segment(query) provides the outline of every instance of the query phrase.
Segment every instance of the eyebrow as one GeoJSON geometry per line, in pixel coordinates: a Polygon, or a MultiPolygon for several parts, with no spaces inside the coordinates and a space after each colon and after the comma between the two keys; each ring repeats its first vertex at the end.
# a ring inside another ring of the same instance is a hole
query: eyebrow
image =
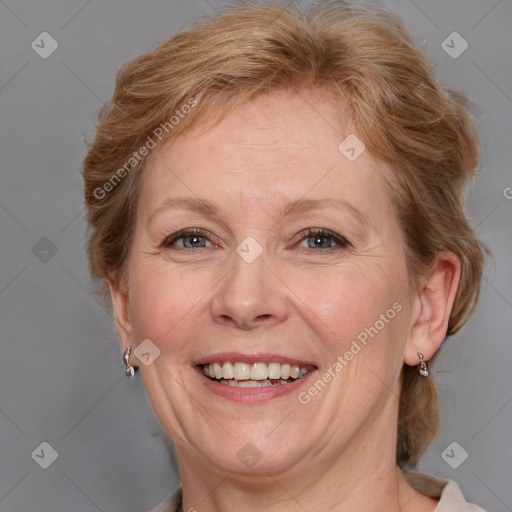
{"type": "Polygon", "coordinates": [[[184,197],[180,198],[168,198],[161,203],[149,216],[147,220],[148,225],[154,217],[162,211],[170,209],[176,209],[193,212],[209,217],[214,217],[219,215],[219,208],[211,201],[203,199],[191,197],[184,197]]]}
{"type": "Polygon", "coordinates": [[[283,212],[282,217],[298,213],[304,213],[316,210],[325,210],[329,208],[348,210],[351,215],[364,225],[373,229],[373,225],[369,217],[361,210],[356,207],[352,204],[343,200],[329,199],[305,199],[303,198],[287,204],[283,212]]]}
{"type": "MultiPolygon", "coordinates": [[[[373,225],[368,216],[352,204],[342,200],[328,199],[306,199],[302,198],[290,202],[283,209],[278,222],[283,218],[290,215],[305,213],[315,210],[324,210],[331,208],[348,210],[356,220],[368,227],[373,228],[373,225]]],[[[194,197],[182,197],[178,198],[168,198],[161,203],[149,216],[147,220],[148,225],[154,217],[162,211],[170,209],[176,209],[196,213],[211,218],[216,217],[220,217],[220,211],[218,206],[211,201],[194,197]]]]}

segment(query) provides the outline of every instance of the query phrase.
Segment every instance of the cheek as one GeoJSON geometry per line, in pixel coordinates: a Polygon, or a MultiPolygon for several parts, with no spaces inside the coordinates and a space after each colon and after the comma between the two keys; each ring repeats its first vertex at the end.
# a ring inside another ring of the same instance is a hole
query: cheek
{"type": "Polygon", "coordinates": [[[308,316],[310,323],[315,323],[319,331],[324,333],[323,340],[332,354],[343,354],[350,346],[355,339],[363,347],[370,346],[370,342],[376,341],[373,348],[380,352],[388,349],[390,343],[401,345],[395,341],[405,336],[405,313],[406,281],[401,274],[391,275],[373,271],[369,268],[365,270],[361,269],[339,268],[327,273],[321,273],[311,276],[296,278],[294,289],[304,305],[299,306],[305,313],[309,310],[308,316]]]}
{"type": "Polygon", "coordinates": [[[130,309],[132,314],[135,336],[140,339],[149,338],[156,344],[161,345],[171,339],[177,350],[180,344],[180,337],[186,337],[187,329],[176,328],[187,325],[198,311],[203,307],[215,285],[215,279],[207,269],[199,270],[192,272],[176,268],[170,269],[164,264],[155,265],[151,264],[138,264],[131,275],[130,309]]]}

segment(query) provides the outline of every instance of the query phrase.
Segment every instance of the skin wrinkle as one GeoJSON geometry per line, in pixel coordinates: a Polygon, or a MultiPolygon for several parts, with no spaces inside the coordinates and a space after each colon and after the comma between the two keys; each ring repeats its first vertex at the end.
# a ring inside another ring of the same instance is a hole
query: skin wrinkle
{"type": "Polygon", "coordinates": [[[435,379],[425,379],[416,371],[421,351],[435,376],[435,353],[446,336],[457,333],[473,312],[478,297],[486,247],[475,235],[465,210],[464,189],[476,171],[481,150],[466,94],[438,83],[429,58],[414,42],[401,19],[387,10],[321,4],[307,11],[275,6],[234,9],[184,30],[118,68],[114,93],[97,120],[95,139],[89,142],[83,168],[89,267],[108,308],[112,302],[122,352],[132,348],[131,363],[138,366],[154,411],[177,446],[185,503],[205,512],[243,508],[245,512],[282,509],[394,511],[405,502],[404,512],[430,510],[433,504],[416,495],[391,468],[395,462],[404,468],[414,466],[434,438],[440,420],[435,379]],[[315,361],[320,376],[345,352],[352,340],[398,303],[403,308],[333,380],[305,406],[286,400],[248,405],[221,400],[201,387],[206,381],[193,372],[194,361],[221,350],[272,351],[315,361]],[[288,200],[336,197],[374,214],[373,231],[357,226],[346,213],[325,210],[282,217],[288,200]],[[219,202],[219,216],[210,218],[172,210],[157,219],[149,232],[144,225],[152,210],[168,196],[206,199],[219,202]],[[159,241],[187,227],[206,229],[219,247],[189,252],[159,245],[159,241]],[[348,239],[351,245],[337,251],[307,250],[295,244],[304,229],[325,227],[348,239]],[[149,367],[142,367],[133,350],[147,337],[161,349],[161,356],[149,367]],[[336,147],[351,133],[364,142],[367,151],[350,163],[336,147]],[[237,254],[237,245],[248,236],[256,237],[264,252],[250,265],[237,254]],[[250,472],[235,455],[247,440],[255,444],[264,456],[250,472]],[[399,393],[399,439],[389,438],[397,427],[396,401],[399,393]],[[383,469],[378,475],[374,470],[376,459],[383,469]],[[142,162],[144,148],[154,145],[142,162]]]}
{"type": "MultiPolygon", "coordinates": [[[[363,213],[348,202],[335,200],[324,200],[320,201],[308,199],[300,199],[288,203],[280,212],[279,220],[289,216],[328,210],[331,208],[341,209],[347,212],[361,224],[368,228],[374,230],[375,228],[371,218],[363,213]]],[[[222,223],[224,227],[228,226],[223,222],[219,212],[221,208],[213,202],[195,198],[166,198],[149,216],[146,223],[149,229],[152,222],[159,214],[173,209],[177,210],[190,211],[199,215],[217,220],[222,223]]],[[[263,201],[259,196],[252,199],[243,198],[244,204],[252,203],[252,209],[259,209],[263,201]]],[[[265,232],[266,228],[259,227],[257,229],[265,232]]]]}
{"type": "MultiPolygon", "coordinates": [[[[162,150],[145,171],[128,274],[128,295],[117,299],[117,312],[125,300],[127,332],[119,331],[124,346],[149,337],[162,352],[151,366],[139,366],[147,394],[160,423],[175,441],[184,493],[184,509],[194,506],[195,496],[205,497],[201,510],[271,510],[274,503],[292,510],[298,501],[308,510],[376,511],[395,510],[428,512],[437,502],[415,492],[396,471],[396,430],[400,371],[405,361],[416,365],[415,317],[421,313],[418,293],[411,293],[401,230],[390,206],[383,179],[367,164],[380,165],[367,153],[350,163],[338,150],[339,139],[320,119],[311,119],[301,99],[285,95],[262,97],[241,113],[235,111],[210,131],[200,135],[194,132],[162,150]],[[314,360],[320,376],[363,330],[372,325],[397,301],[403,308],[307,406],[300,405],[293,393],[274,402],[246,404],[226,401],[207,392],[193,369],[194,360],[219,351],[277,352],[304,360],[314,360]],[[289,248],[291,235],[310,227],[324,227],[344,236],[345,227],[355,233],[352,246],[323,254],[289,248]],[[222,247],[189,251],[156,247],[156,235],[190,227],[203,228],[222,240],[222,247]],[[285,205],[291,198],[302,198],[302,205],[339,200],[352,204],[370,219],[365,223],[330,207],[286,214],[285,205]],[[212,217],[211,208],[195,213],[179,210],[153,212],[169,198],[189,198],[217,201],[218,212],[212,217]],[[235,246],[248,235],[257,238],[265,251],[250,265],[237,255],[235,246]],[[243,467],[236,452],[249,441],[264,455],[253,469],[243,467]],[[277,142],[292,139],[300,149],[300,173],[288,155],[290,145],[277,142]],[[250,151],[229,143],[229,133],[243,141],[255,141],[250,151]],[[308,144],[311,132],[325,131],[317,146],[308,144]],[[334,160],[337,167],[317,184],[318,178],[334,160]],[[275,151],[262,150],[258,141],[265,145],[277,140],[275,151]],[[162,163],[173,161],[173,174],[162,163]],[[268,130],[251,129],[267,122],[268,130]],[[382,432],[395,432],[384,439],[382,432]]],[[[315,108],[334,125],[339,121],[327,102],[315,97],[315,108]]]]}

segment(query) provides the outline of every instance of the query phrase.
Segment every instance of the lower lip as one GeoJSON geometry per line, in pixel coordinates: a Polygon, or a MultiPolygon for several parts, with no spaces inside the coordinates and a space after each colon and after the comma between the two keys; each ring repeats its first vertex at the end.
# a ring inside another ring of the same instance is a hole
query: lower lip
{"type": "Polygon", "coordinates": [[[217,395],[229,400],[239,402],[259,402],[271,400],[285,396],[297,391],[317,370],[312,370],[300,379],[289,384],[247,388],[230,386],[213,381],[206,377],[202,372],[201,367],[195,367],[196,370],[202,382],[208,390],[217,395]]]}

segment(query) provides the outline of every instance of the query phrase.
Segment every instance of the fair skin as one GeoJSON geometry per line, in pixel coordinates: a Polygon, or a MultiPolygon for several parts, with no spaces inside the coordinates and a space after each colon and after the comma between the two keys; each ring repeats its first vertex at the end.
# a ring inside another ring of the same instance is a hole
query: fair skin
{"type": "Polygon", "coordinates": [[[234,511],[432,511],[438,503],[414,490],[397,469],[395,460],[400,370],[404,364],[417,365],[419,351],[429,360],[443,341],[460,274],[459,261],[451,254],[440,254],[431,275],[413,288],[407,272],[402,232],[391,207],[384,178],[387,169],[366,151],[351,163],[337,148],[351,129],[327,95],[311,91],[296,95],[277,93],[257,98],[232,113],[212,129],[200,131],[200,126],[152,154],[144,174],[126,280],[110,287],[123,351],[132,346],[131,364],[139,367],[148,395],[159,421],[175,442],[183,488],[183,511],[234,511]],[[197,361],[221,353],[237,353],[236,358],[271,354],[308,363],[315,368],[292,385],[294,391],[274,397],[261,394],[262,388],[245,389],[245,394],[226,395],[224,384],[220,394],[212,391],[211,381],[197,370],[197,361]],[[316,396],[305,405],[297,399],[325,374],[365,328],[378,325],[377,332],[316,396]],[[148,337],[161,353],[149,366],[141,365],[132,350],[148,337]],[[250,264],[235,249],[247,237],[253,237],[264,251],[250,264]],[[210,201],[216,208],[215,214],[192,208],[192,201],[176,205],[176,198],[210,201]],[[237,454],[242,447],[261,458],[252,466],[245,464],[237,454]],[[345,244],[328,235],[304,232],[308,229],[324,228],[349,241],[345,244]],[[187,228],[200,228],[202,232],[171,240],[168,236],[187,228]],[[402,307],[389,321],[376,323],[395,303],[402,307]],[[288,204],[302,199],[288,212],[288,204]]]}

